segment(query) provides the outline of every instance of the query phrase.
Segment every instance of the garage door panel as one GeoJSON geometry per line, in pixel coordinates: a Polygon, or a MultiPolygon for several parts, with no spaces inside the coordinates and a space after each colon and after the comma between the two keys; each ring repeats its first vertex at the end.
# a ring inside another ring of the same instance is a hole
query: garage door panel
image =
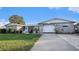
{"type": "Polygon", "coordinates": [[[52,25],[44,25],[43,28],[43,32],[55,32],[55,27],[52,25]]]}

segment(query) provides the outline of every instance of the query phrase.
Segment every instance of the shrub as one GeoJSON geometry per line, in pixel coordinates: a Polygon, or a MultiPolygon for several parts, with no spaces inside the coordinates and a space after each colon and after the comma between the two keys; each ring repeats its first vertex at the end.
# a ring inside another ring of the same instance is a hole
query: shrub
{"type": "Polygon", "coordinates": [[[0,33],[6,33],[6,29],[0,29],[0,33]]]}

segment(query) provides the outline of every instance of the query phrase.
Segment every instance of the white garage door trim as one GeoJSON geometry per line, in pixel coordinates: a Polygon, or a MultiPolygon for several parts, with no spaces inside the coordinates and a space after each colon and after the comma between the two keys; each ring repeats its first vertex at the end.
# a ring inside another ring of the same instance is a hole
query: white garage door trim
{"type": "Polygon", "coordinates": [[[44,25],[43,28],[43,32],[55,32],[55,26],[53,25],[44,25]]]}

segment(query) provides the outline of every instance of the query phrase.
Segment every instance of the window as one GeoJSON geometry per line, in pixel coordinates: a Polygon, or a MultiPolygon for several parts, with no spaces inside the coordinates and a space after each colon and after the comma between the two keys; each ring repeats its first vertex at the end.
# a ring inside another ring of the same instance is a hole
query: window
{"type": "Polygon", "coordinates": [[[65,27],[69,27],[66,25],[62,26],[65,27]]]}

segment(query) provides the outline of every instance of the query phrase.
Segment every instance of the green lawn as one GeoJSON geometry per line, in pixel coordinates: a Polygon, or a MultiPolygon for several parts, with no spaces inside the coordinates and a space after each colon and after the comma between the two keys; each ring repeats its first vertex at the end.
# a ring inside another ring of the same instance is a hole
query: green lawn
{"type": "Polygon", "coordinates": [[[29,51],[33,46],[35,42],[39,39],[40,35],[36,34],[0,34],[0,50],[3,51],[29,51]]]}

